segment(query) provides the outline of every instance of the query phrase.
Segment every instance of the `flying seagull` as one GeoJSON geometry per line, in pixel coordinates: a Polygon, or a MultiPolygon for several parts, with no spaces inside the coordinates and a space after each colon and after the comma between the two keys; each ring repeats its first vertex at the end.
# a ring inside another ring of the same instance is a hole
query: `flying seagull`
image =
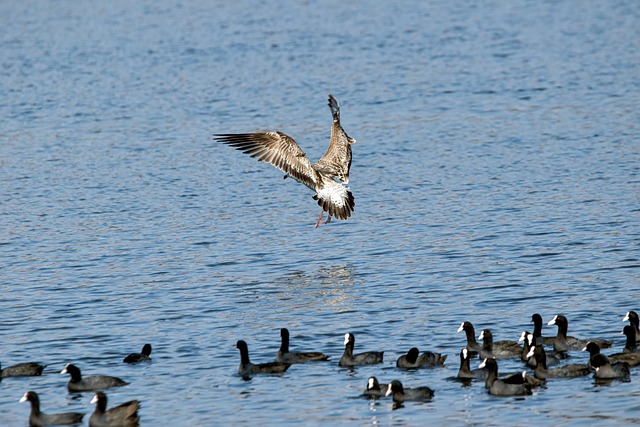
{"type": "Polygon", "coordinates": [[[340,110],[338,100],[329,94],[329,104],[333,117],[329,146],[326,152],[317,162],[312,164],[295,140],[282,132],[270,132],[235,134],[214,134],[214,139],[229,145],[261,161],[268,162],[285,173],[284,178],[290,177],[303,184],[315,192],[313,197],[323,209],[315,225],[317,227],[322,224],[324,212],[328,212],[328,218],[324,223],[329,223],[332,216],[341,220],[348,220],[355,207],[354,196],[345,185],[349,183],[349,173],[352,161],[352,151],[350,145],[356,143],[355,139],[347,135],[340,124],[340,110]]]}

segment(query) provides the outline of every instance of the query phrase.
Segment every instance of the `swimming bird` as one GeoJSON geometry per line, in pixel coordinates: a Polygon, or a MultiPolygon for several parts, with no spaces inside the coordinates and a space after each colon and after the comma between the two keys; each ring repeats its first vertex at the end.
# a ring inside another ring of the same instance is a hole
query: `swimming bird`
{"type": "Polygon", "coordinates": [[[394,380],[389,384],[385,395],[388,396],[392,395],[394,402],[399,403],[406,401],[423,401],[432,399],[435,393],[433,389],[425,386],[412,388],[404,388],[402,384],[399,380],[394,380]]]}
{"type": "Polygon", "coordinates": [[[587,339],[580,339],[573,337],[567,336],[568,328],[568,319],[562,315],[557,315],[548,322],[548,325],[557,325],[558,330],[553,345],[555,350],[561,352],[565,352],[569,350],[579,350],[585,346],[590,341],[595,342],[602,348],[608,348],[612,346],[612,342],[604,339],[595,338],[587,339]]]}
{"type": "Polygon", "coordinates": [[[38,427],[60,425],[67,425],[81,423],[84,414],[72,412],[52,414],[46,414],[40,410],[40,402],[38,394],[33,391],[27,391],[20,400],[20,402],[30,401],[31,409],[29,419],[29,427],[38,427]]]}
{"type": "MultiPolygon", "coordinates": [[[[635,367],[640,365],[640,353],[629,353],[624,351],[622,352],[613,354],[606,356],[612,362],[623,362],[627,363],[631,367],[635,367]]],[[[592,366],[591,360],[597,355],[602,354],[600,348],[598,344],[594,342],[588,342],[586,346],[581,350],[590,352],[590,358],[588,366],[591,368],[592,366]]]]}
{"type": "MultiPolygon", "coordinates": [[[[527,357],[531,349],[534,345],[534,338],[533,334],[527,333],[525,330],[518,341],[524,341],[523,345],[523,349],[521,355],[521,360],[525,362],[530,368],[534,369],[537,365],[537,359],[533,356],[527,357]]],[[[552,351],[545,351],[546,356],[546,360],[547,366],[557,364],[561,360],[567,357],[566,353],[550,350],[552,351]]]]}
{"type": "Polygon", "coordinates": [[[475,331],[473,325],[469,322],[465,320],[460,326],[456,332],[460,332],[464,331],[466,335],[467,343],[466,347],[469,352],[469,357],[475,357],[479,353],[482,348],[481,344],[476,341],[475,335],[475,331]]]}
{"type": "Polygon", "coordinates": [[[465,380],[477,378],[481,379],[485,379],[488,375],[488,371],[486,368],[482,368],[470,369],[470,365],[469,352],[467,348],[463,348],[460,353],[460,365],[457,377],[459,379],[465,380]]]}
{"type": "Polygon", "coordinates": [[[531,366],[530,364],[531,360],[534,364],[532,367],[535,367],[535,358],[528,358],[527,355],[529,352],[531,345],[533,345],[534,336],[527,331],[523,331],[518,341],[523,342],[523,346],[521,350],[520,356],[521,360],[531,366]],[[528,338],[531,336],[531,339],[528,338]]]}
{"type": "Polygon", "coordinates": [[[106,389],[112,387],[124,386],[130,384],[116,377],[100,375],[96,376],[82,377],[80,369],[76,366],[72,364],[67,364],[60,374],[68,374],[72,377],[67,384],[68,390],[71,392],[93,391],[106,389]]]}
{"type": "Polygon", "coordinates": [[[376,377],[373,376],[368,379],[367,386],[363,393],[364,395],[375,398],[380,397],[384,397],[386,392],[388,388],[388,384],[384,383],[379,383],[376,377]]]}
{"type": "Polygon", "coordinates": [[[534,370],[534,376],[539,379],[554,378],[574,378],[588,375],[590,371],[589,366],[578,364],[570,364],[551,369],[548,369],[545,350],[541,345],[534,345],[526,357],[530,357],[534,356],[536,359],[536,366],[534,370]]]}
{"type": "Polygon", "coordinates": [[[291,364],[308,362],[313,361],[326,361],[330,357],[320,352],[289,352],[289,341],[290,335],[287,328],[281,328],[281,346],[276,354],[276,362],[287,363],[291,364]]]}
{"type": "Polygon", "coordinates": [[[132,353],[125,357],[123,361],[125,363],[136,363],[146,361],[150,361],[151,359],[150,355],[152,350],[151,344],[144,344],[144,345],[140,353],[132,353]]]}
{"type": "Polygon", "coordinates": [[[638,315],[635,311],[631,311],[627,312],[623,319],[623,321],[629,321],[630,326],[632,326],[635,331],[636,337],[636,341],[640,341],[640,319],[638,315]]]}
{"type": "Polygon", "coordinates": [[[244,377],[256,374],[268,374],[283,373],[290,367],[290,363],[271,362],[256,364],[251,363],[249,357],[248,347],[246,342],[242,340],[237,341],[236,348],[240,351],[241,361],[239,366],[238,373],[244,377]]]}
{"type": "Polygon", "coordinates": [[[517,357],[521,354],[522,349],[517,341],[507,340],[494,342],[492,332],[488,329],[483,329],[478,337],[479,340],[484,340],[480,354],[480,358],[493,358],[500,359],[517,357]]]}
{"type": "Polygon", "coordinates": [[[420,354],[419,348],[413,347],[406,354],[399,357],[396,362],[396,367],[401,368],[412,369],[426,367],[440,366],[444,365],[447,355],[427,351],[420,354]]]}
{"type": "Polygon", "coordinates": [[[353,355],[355,340],[354,334],[346,333],[344,339],[345,350],[339,362],[339,366],[348,367],[352,367],[358,365],[366,365],[382,363],[383,361],[383,352],[373,351],[365,352],[353,355]]]}
{"type": "Polygon", "coordinates": [[[10,366],[6,368],[2,369],[0,368],[0,378],[14,377],[29,376],[41,376],[43,369],[47,366],[40,365],[34,362],[27,362],[10,366]]]}
{"type": "Polygon", "coordinates": [[[534,313],[531,318],[531,320],[534,325],[533,335],[535,339],[535,344],[543,345],[552,346],[554,342],[556,337],[542,337],[542,330],[543,322],[542,318],[539,313],[534,313]]]}
{"type": "Polygon", "coordinates": [[[616,362],[610,361],[608,357],[601,353],[591,357],[590,360],[591,367],[595,370],[594,375],[595,379],[622,379],[630,377],[630,367],[628,363],[620,361],[616,362]]]}
{"type": "Polygon", "coordinates": [[[509,379],[498,379],[498,365],[495,359],[491,358],[486,358],[479,366],[479,368],[486,368],[488,372],[485,382],[485,387],[491,395],[503,397],[525,395],[531,395],[531,385],[526,382],[526,375],[517,374],[514,376],[510,376],[509,379]]]}
{"type": "Polygon", "coordinates": [[[324,223],[329,223],[332,216],[342,220],[347,220],[351,215],[355,206],[355,200],[353,195],[345,185],[349,183],[349,174],[352,161],[352,154],[351,145],[356,143],[355,139],[346,134],[340,123],[340,107],[336,98],[329,94],[329,104],[333,117],[329,146],[326,153],[313,165],[293,138],[281,132],[270,132],[235,134],[215,134],[214,139],[229,145],[261,161],[270,163],[285,173],[285,178],[290,177],[303,184],[315,192],[313,198],[322,207],[322,211],[315,225],[316,228],[323,223],[323,212],[328,212],[328,218],[324,223]]]}
{"type": "Polygon", "coordinates": [[[101,392],[97,392],[91,402],[96,404],[96,408],[90,417],[89,422],[89,427],[132,427],[138,425],[139,419],[137,412],[140,407],[139,400],[132,400],[107,410],[107,396],[101,392]]]}

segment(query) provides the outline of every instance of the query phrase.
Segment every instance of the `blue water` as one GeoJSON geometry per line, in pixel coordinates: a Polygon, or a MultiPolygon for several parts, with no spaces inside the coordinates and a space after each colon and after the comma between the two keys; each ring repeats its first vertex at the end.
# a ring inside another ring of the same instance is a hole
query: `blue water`
{"type": "MultiPolygon", "coordinates": [[[[640,2],[629,1],[366,2],[178,2],[153,0],[136,2],[6,1],[0,3],[0,356],[3,366],[33,360],[48,365],[41,378],[4,379],[0,384],[0,426],[26,426],[29,405],[17,403],[27,389],[39,392],[44,411],[92,411],[91,393],[68,395],[61,369],[72,361],[86,374],[112,374],[132,383],[108,392],[110,405],[140,398],[142,425],[511,425],[534,422],[543,425],[618,425],[640,421],[638,370],[633,369],[631,381],[597,387],[591,377],[552,381],[526,399],[493,399],[479,382],[467,387],[447,379],[456,374],[463,337],[455,331],[464,319],[493,330],[495,339],[517,339],[536,311],[547,321],[560,312],[568,317],[570,335],[613,339],[616,352],[624,345],[621,319],[628,310],[639,310],[640,95],[640,2]],[[313,228],[319,210],[309,191],[272,168],[210,139],[212,134],[280,129],[296,139],[314,162],[326,149],[330,129],[329,92],[341,101],[343,127],[355,139],[350,186],[357,201],[353,218],[313,228]],[[283,375],[242,380],[236,373],[239,362],[235,341],[246,339],[254,362],[273,360],[282,326],[291,330],[293,350],[320,350],[332,356],[332,362],[293,366],[283,375]],[[390,400],[368,401],[359,396],[371,374],[386,382],[397,377],[407,386],[428,385],[436,390],[435,400],[393,410],[390,400]],[[337,366],[345,332],[356,334],[356,350],[385,350],[385,364],[348,371],[337,366]],[[394,359],[413,346],[449,354],[448,367],[417,372],[397,371],[394,359]],[[148,341],[155,347],[151,364],[125,367],[121,359],[148,341]]],[[[501,373],[521,370],[523,365],[516,360],[500,362],[501,373]]],[[[586,355],[575,352],[572,363],[586,363],[586,355]]]]}

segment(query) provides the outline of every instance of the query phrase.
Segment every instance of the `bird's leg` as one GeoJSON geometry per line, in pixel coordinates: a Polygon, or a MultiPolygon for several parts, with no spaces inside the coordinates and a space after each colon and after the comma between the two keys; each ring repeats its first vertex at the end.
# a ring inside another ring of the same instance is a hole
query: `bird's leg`
{"type": "Polygon", "coordinates": [[[324,211],[321,211],[321,212],[320,216],[319,216],[314,228],[316,228],[323,223],[323,217],[324,211]]]}
{"type": "Polygon", "coordinates": [[[331,216],[329,213],[327,220],[326,219],[325,224],[327,224],[331,222],[331,216]]]}

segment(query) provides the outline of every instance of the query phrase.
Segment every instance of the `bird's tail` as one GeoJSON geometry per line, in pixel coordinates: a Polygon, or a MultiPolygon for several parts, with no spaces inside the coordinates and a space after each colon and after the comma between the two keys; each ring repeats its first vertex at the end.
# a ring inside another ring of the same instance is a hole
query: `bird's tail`
{"type": "Polygon", "coordinates": [[[341,220],[347,220],[351,215],[354,210],[355,204],[355,199],[352,193],[343,185],[332,180],[329,180],[317,193],[313,198],[318,201],[318,205],[322,207],[322,209],[330,215],[341,220]]]}

